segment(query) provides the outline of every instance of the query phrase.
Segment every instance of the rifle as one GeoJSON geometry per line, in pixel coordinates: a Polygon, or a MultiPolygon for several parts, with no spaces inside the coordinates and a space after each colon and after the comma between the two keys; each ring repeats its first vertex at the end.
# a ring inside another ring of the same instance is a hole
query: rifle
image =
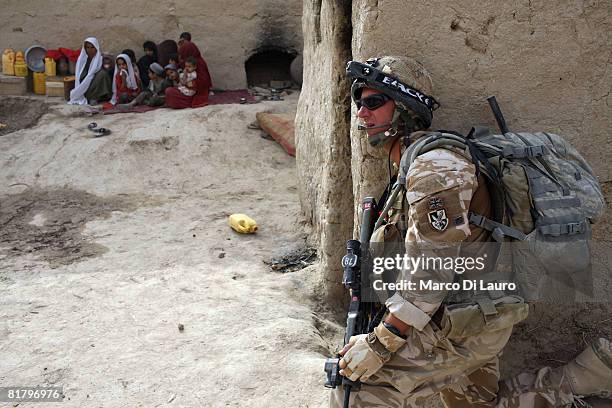
{"type": "MultiPolygon", "coordinates": [[[[347,254],[342,258],[343,274],[343,284],[349,290],[351,299],[349,305],[344,342],[345,346],[353,335],[367,333],[372,326],[372,322],[379,318],[380,313],[373,317],[376,312],[375,304],[361,301],[361,266],[362,244],[366,251],[374,228],[374,223],[378,216],[376,201],[373,197],[366,197],[363,201],[362,207],[363,209],[359,240],[352,239],[347,241],[347,254]]],[[[360,387],[360,381],[353,381],[339,375],[339,362],[342,356],[338,355],[334,358],[328,358],[325,363],[326,380],[325,387],[334,388],[342,384],[345,390],[344,401],[344,408],[349,408],[350,394],[352,390],[358,391],[360,387]]]]}

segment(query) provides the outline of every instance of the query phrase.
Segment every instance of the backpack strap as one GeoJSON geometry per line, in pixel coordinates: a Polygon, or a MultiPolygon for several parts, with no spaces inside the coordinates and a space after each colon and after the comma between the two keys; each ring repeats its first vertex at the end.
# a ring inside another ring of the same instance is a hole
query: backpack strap
{"type": "Polygon", "coordinates": [[[487,158],[487,154],[493,156],[501,154],[497,150],[485,151],[478,145],[474,142],[473,137],[478,131],[479,136],[485,133],[482,128],[472,128],[468,136],[464,136],[457,132],[444,130],[433,132],[412,144],[405,151],[400,164],[400,181],[406,183],[406,176],[411,163],[420,155],[436,148],[453,146],[469,152],[472,160],[476,168],[476,177],[478,177],[482,165],[487,171],[487,175],[494,183],[501,184],[501,178],[496,168],[491,164],[487,158]]]}
{"type": "Polygon", "coordinates": [[[581,234],[586,232],[588,226],[586,221],[579,222],[573,222],[562,224],[553,224],[545,225],[537,227],[540,232],[545,235],[554,236],[568,235],[581,234]]]}
{"type": "Polygon", "coordinates": [[[492,233],[493,239],[498,242],[502,242],[504,237],[510,237],[522,241],[526,239],[526,235],[517,229],[505,225],[494,221],[476,213],[470,212],[468,217],[470,224],[472,224],[482,228],[492,233]]]}
{"type": "Polygon", "coordinates": [[[534,205],[537,210],[545,211],[546,210],[562,208],[571,208],[580,207],[582,201],[577,197],[569,197],[565,198],[558,198],[558,199],[543,201],[545,200],[539,200],[534,202],[534,205]]]}
{"type": "Polygon", "coordinates": [[[491,163],[481,149],[476,145],[475,140],[481,137],[483,137],[489,134],[488,128],[481,126],[472,127],[465,139],[474,163],[476,170],[476,177],[478,177],[480,173],[480,164],[483,164],[487,170],[487,176],[496,184],[501,184],[501,176],[495,167],[491,163]]]}
{"type": "Polygon", "coordinates": [[[387,186],[382,194],[378,200],[377,203],[386,203],[390,193],[392,192],[394,186],[396,181],[397,181],[397,176],[393,175],[390,182],[387,186]]]}
{"type": "Polygon", "coordinates": [[[406,177],[411,164],[415,161],[418,156],[431,150],[442,147],[454,146],[464,150],[468,149],[465,137],[456,134],[436,132],[432,132],[428,136],[424,136],[423,138],[412,143],[406,150],[403,155],[400,164],[399,175],[398,179],[402,185],[406,183],[406,177]]]}
{"type": "Polygon", "coordinates": [[[529,145],[522,147],[513,147],[507,146],[503,148],[502,152],[502,156],[505,158],[515,159],[530,158],[540,157],[547,153],[547,151],[544,145],[529,145]]]}
{"type": "Polygon", "coordinates": [[[396,201],[399,194],[404,188],[404,184],[398,179],[395,183],[393,187],[392,191],[390,195],[387,199],[382,210],[378,218],[375,223],[374,231],[378,229],[382,224],[385,219],[386,215],[391,207],[396,201]]]}
{"type": "MultiPolygon", "coordinates": [[[[554,173],[548,164],[542,158],[542,156],[549,153],[548,149],[543,145],[531,145],[528,140],[519,134],[511,133],[506,134],[515,137],[522,141],[525,146],[521,147],[514,147],[510,150],[516,151],[518,155],[522,152],[526,160],[527,160],[537,169],[541,172],[553,182],[559,186],[565,197],[570,194],[569,188],[562,183],[555,177],[554,173]]],[[[506,156],[513,158],[518,158],[520,157],[506,156]]]]}

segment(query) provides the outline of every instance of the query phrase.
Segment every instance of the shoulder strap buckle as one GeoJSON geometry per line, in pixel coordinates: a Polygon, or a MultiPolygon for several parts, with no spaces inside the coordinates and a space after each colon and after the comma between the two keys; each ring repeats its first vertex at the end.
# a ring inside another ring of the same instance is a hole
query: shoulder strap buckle
{"type": "Polygon", "coordinates": [[[502,153],[503,157],[516,159],[541,157],[546,153],[545,146],[541,145],[537,145],[535,146],[531,145],[529,146],[519,147],[515,147],[507,146],[503,148],[502,153]]]}
{"type": "Polygon", "coordinates": [[[475,300],[484,315],[485,321],[489,321],[493,317],[498,315],[498,312],[492,300],[489,297],[483,296],[481,297],[477,297],[475,300]]]}
{"type": "Polygon", "coordinates": [[[470,224],[472,224],[482,228],[492,233],[492,237],[497,241],[500,242],[505,236],[513,238],[521,241],[526,239],[526,235],[517,229],[508,226],[500,223],[496,222],[476,213],[470,212],[468,217],[470,224]]]}

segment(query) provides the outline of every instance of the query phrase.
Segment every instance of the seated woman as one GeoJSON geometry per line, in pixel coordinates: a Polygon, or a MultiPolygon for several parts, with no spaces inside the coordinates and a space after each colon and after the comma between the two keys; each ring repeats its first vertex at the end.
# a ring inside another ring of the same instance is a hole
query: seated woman
{"type": "Polygon", "coordinates": [[[209,91],[212,85],[211,78],[205,60],[203,59],[197,46],[188,40],[183,38],[183,42],[179,49],[179,63],[183,69],[185,62],[189,57],[193,57],[196,61],[196,73],[197,77],[194,82],[195,95],[191,96],[185,95],[177,88],[166,88],[166,106],[172,108],[179,109],[191,107],[193,108],[205,106],[208,104],[209,91]]]}
{"type": "Polygon", "coordinates": [[[95,37],[90,37],[85,40],[76,64],[75,87],[70,93],[70,97],[69,104],[80,105],[95,105],[100,102],[109,100],[112,94],[111,81],[106,71],[102,68],[103,58],[98,41],[95,37]]]}
{"type": "Polygon", "coordinates": [[[123,104],[131,102],[140,92],[140,79],[136,76],[130,57],[125,54],[119,54],[116,58],[114,80],[112,86],[113,95],[110,102],[114,105],[118,103],[123,104]]]}

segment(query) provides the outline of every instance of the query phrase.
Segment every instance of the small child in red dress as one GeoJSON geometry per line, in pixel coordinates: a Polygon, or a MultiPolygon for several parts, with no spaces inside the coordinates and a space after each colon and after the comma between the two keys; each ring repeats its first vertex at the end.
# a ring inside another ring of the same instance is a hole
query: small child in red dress
{"type": "Polygon", "coordinates": [[[140,92],[140,78],[136,76],[133,67],[131,60],[127,54],[119,54],[116,58],[115,70],[113,84],[113,95],[111,100],[111,104],[116,105],[117,103],[124,104],[133,100],[140,92]]]}

